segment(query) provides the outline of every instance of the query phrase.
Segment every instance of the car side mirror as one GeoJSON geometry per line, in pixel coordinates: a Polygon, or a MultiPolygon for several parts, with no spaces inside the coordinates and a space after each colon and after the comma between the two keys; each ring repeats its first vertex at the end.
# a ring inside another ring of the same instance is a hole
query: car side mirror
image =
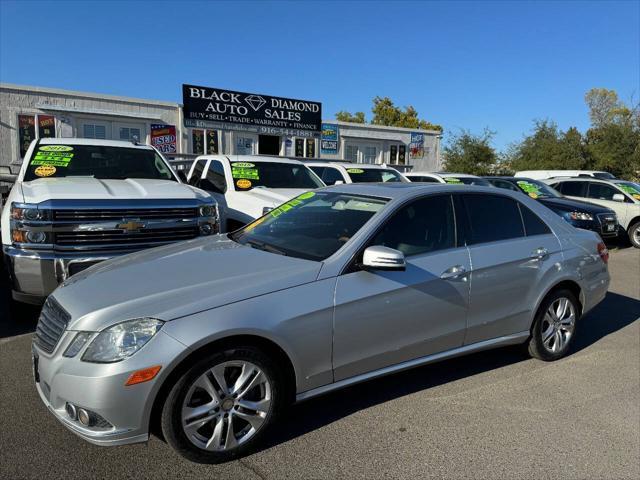
{"type": "Polygon", "coordinates": [[[406,268],[405,256],[402,252],[394,249],[377,245],[379,246],[371,246],[365,249],[361,266],[363,269],[382,270],[405,270],[406,268]]]}
{"type": "Polygon", "coordinates": [[[618,202],[624,202],[625,200],[625,199],[624,195],[620,193],[617,193],[613,195],[612,200],[618,202]]]}

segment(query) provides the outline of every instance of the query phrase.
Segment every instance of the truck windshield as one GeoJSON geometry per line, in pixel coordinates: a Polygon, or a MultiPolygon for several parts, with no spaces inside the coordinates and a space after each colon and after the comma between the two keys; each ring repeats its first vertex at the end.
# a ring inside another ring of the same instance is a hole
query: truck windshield
{"type": "Polygon", "coordinates": [[[401,175],[395,169],[361,168],[355,168],[348,168],[347,171],[353,183],[391,182],[403,182],[405,181],[401,175]]]}
{"type": "Polygon", "coordinates": [[[340,249],[373,215],[384,207],[388,200],[383,198],[353,195],[334,192],[320,192],[305,193],[287,202],[246,226],[242,229],[229,235],[231,240],[244,245],[278,254],[317,261],[322,261],[340,249]]]}
{"type": "Polygon", "coordinates": [[[261,187],[277,189],[298,189],[311,190],[325,186],[314,173],[304,165],[295,163],[273,162],[248,162],[231,162],[232,176],[235,190],[240,191],[246,191],[256,187],[261,187]]]}
{"type": "Polygon", "coordinates": [[[31,157],[25,174],[24,181],[28,181],[51,177],[57,178],[61,177],[82,176],[92,177],[100,179],[125,179],[130,178],[176,180],[170,169],[160,156],[153,149],[134,148],[93,145],[45,145],[38,146],[31,157]]]}

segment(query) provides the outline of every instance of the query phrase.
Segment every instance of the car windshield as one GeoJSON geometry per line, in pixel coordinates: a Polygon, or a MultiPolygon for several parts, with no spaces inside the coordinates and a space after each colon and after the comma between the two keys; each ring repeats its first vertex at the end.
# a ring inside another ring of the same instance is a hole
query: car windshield
{"type": "Polygon", "coordinates": [[[560,193],[551,187],[543,183],[536,180],[530,179],[523,180],[519,179],[515,182],[521,191],[525,193],[531,197],[535,199],[540,198],[558,198],[563,196],[560,193]]]}
{"type": "Polygon", "coordinates": [[[274,253],[321,262],[336,252],[377,212],[382,209],[388,200],[383,198],[363,196],[332,192],[307,192],[285,203],[228,237],[238,243],[274,253]]]}
{"type": "Polygon", "coordinates": [[[145,148],[134,148],[94,145],[50,145],[42,144],[37,146],[29,161],[23,181],[28,181],[51,177],[74,177],[79,176],[103,179],[123,179],[130,178],[176,180],[169,167],[154,150],[145,148]]]}
{"type": "Polygon", "coordinates": [[[632,197],[636,200],[640,200],[640,185],[633,182],[625,181],[618,181],[614,183],[619,187],[619,188],[632,197]]]}
{"type": "Polygon", "coordinates": [[[389,182],[403,182],[405,181],[398,171],[394,169],[368,168],[359,168],[355,167],[346,169],[353,183],[366,183],[389,182]]]}
{"type": "Polygon", "coordinates": [[[463,176],[455,177],[450,177],[442,177],[445,182],[449,184],[460,184],[482,186],[491,186],[491,183],[486,180],[487,179],[476,177],[467,177],[463,176]]]}
{"type": "Polygon", "coordinates": [[[304,165],[295,163],[273,162],[231,162],[232,175],[234,183],[235,190],[240,191],[246,191],[256,187],[261,187],[279,189],[300,189],[309,190],[324,187],[324,183],[304,165]]]}

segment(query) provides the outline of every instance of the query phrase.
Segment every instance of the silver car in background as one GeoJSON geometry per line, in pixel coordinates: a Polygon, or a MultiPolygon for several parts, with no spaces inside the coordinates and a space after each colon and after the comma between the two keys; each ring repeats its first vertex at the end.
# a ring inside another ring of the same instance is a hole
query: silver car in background
{"type": "Polygon", "coordinates": [[[604,298],[609,284],[608,253],[596,233],[575,229],[547,208],[521,194],[495,188],[401,183],[338,185],[300,195],[232,234],[196,239],[111,260],[73,276],[50,296],[42,311],[33,345],[35,383],[43,401],[63,424],[84,439],[103,446],[147,441],[152,425],[159,425],[168,444],[192,461],[216,463],[244,455],[266,436],[286,405],[393,372],[476,351],[513,344],[525,344],[532,356],[549,362],[568,353],[582,316],[604,298]]]}

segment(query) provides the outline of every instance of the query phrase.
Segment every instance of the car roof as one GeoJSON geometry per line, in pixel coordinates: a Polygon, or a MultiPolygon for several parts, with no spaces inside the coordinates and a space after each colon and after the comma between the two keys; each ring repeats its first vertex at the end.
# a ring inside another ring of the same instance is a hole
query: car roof
{"type": "Polygon", "coordinates": [[[554,178],[544,179],[544,183],[569,182],[597,182],[610,184],[611,183],[615,183],[615,180],[621,180],[619,179],[602,179],[594,177],[552,177],[554,178]]]}
{"type": "Polygon", "coordinates": [[[39,140],[39,145],[78,145],[103,146],[148,149],[152,149],[151,145],[143,144],[134,144],[134,142],[111,140],[77,138],[76,138],[43,138],[39,140]]]}
{"type": "Polygon", "coordinates": [[[278,156],[252,155],[221,155],[201,155],[196,158],[196,160],[214,159],[221,160],[225,159],[231,162],[270,163],[284,163],[300,165],[304,165],[304,162],[290,158],[278,156]]]}
{"type": "Polygon", "coordinates": [[[459,177],[468,178],[482,178],[475,175],[463,173],[441,172],[433,172],[419,171],[413,172],[414,171],[404,174],[408,176],[416,175],[425,176],[427,175],[435,177],[447,178],[456,177],[461,178],[459,177]]]}
{"type": "Polygon", "coordinates": [[[432,193],[436,192],[443,193],[482,193],[510,195],[512,192],[491,187],[487,187],[467,185],[456,185],[436,183],[430,184],[419,183],[389,182],[387,183],[357,183],[334,185],[322,188],[321,191],[335,191],[340,193],[344,193],[388,198],[393,199],[408,197],[422,193],[432,193]]]}

